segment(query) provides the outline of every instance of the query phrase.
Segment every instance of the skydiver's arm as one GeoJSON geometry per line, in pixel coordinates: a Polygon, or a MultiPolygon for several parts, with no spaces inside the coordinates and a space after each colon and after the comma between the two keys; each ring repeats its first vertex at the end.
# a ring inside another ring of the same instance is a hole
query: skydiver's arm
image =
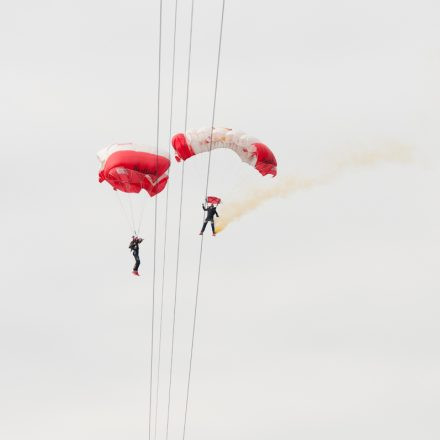
{"type": "Polygon", "coordinates": [[[204,204],[202,204],[202,207],[204,211],[207,211],[207,209],[206,209],[204,204]]]}
{"type": "Polygon", "coordinates": [[[218,213],[215,209],[215,214],[218,218],[219,217],[218,213]]]}

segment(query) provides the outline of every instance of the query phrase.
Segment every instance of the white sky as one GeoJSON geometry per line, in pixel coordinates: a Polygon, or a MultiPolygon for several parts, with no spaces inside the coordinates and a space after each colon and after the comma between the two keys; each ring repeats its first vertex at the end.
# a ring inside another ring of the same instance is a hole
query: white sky
{"type": "MultiPolygon", "coordinates": [[[[279,162],[279,176],[320,174],[328,159],[343,153],[399,143],[413,148],[415,160],[410,164],[381,164],[376,167],[350,170],[328,184],[270,202],[232,225],[215,239],[206,236],[187,436],[188,440],[397,439],[438,439],[440,402],[439,297],[439,207],[440,37],[438,1],[420,0],[265,2],[227,0],[216,121],[217,125],[239,128],[260,138],[274,150],[279,162]]],[[[2,174],[0,313],[0,438],[11,440],[147,439],[148,365],[151,301],[153,202],[146,199],[140,280],[129,274],[133,262],[127,248],[131,232],[108,185],[97,183],[96,150],[115,142],[154,143],[156,122],[158,1],[27,1],[4,3],[0,19],[1,160],[2,174]]],[[[189,349],[206,159],[201,157],[186,165],[173,403],[170,440],[181,439],[185,383],[189,349]]],[[[221,1],[196,1],[188,126],[195,127],[210,125],[221,1]]],[[[230,155],[215,152],[209,191],[227,200],[240,197],[243,185],[273,185],[230,155]]],[[[170,215],[164,307],[163,386],[167,378],[176,240],[180,167],[173,162],[170,184],[170,215]]],[[[179,9],[174,132],[183,130],[189,12],[190,0],[180,0],[179,9]]],[[[173,0],[164,0],[161,147],[167,148],[173,0]]],[[[164,439],[165,385],[160,394],[157,440],[164,439]]],[[[159,197],[158,262],[162,259],[164,193],[159,197]]]]}

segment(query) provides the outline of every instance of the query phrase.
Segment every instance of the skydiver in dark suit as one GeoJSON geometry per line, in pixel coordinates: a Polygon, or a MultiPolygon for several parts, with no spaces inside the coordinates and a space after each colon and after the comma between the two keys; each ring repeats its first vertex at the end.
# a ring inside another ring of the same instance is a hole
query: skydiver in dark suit
{"type": "Polygon", "coordinates": [[[213,204],[206,206],[202,203],[202,207],[205,212],[207,212],[207,214],[203,224],[203,226],[199,235],[203,235],[205,229],[208,222],[211,222],[212,234],[214,236],[216,235],[215,228],[214,220],[214,216],[220,217],[219,216],[216,210],[216,206],[213,204]]]}
{"type": "Polygon", "coordinates": [[[133,254],[133,255],[135,259],[135,264],[133,268],[132,274],[138,276],[139,276],[139,274],[138,269],[140,264],[139,251],[139,244],[144,240],[141,238],[136,236],[132,236],[132,240],[130,243],[129,248],[133,254]]]}

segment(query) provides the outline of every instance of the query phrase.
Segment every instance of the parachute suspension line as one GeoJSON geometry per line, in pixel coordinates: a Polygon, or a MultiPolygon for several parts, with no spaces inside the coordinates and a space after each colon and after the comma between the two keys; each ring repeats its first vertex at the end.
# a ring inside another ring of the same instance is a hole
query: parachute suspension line
{"type": "Polygon", "coordinates": [[[144,201],[141,206],[141,211],[139,219],[138,228],[137,230],[140,235],[140,233],[143,220],[144,210],[145,210],[145,206],[147,203],[147,201],[144,201]]]}
{"type": "MultiPolygon", "coordinates": [[[[149,399],[148,430],[148,439],[151,440],[151,424],[152,402],[153,380],[154,336],[155,299],[156,269],[156,256],[157,234],[157,197],[155,197],[154,214],[154,232],[153,255],[153,265],[152,288],[152,298],[151,321],[150,361],[149,399]]],[[[162,0],[159,0],[159,31],[158,54],[158,75],[157,98],[157,114],[156,137],[156,172],[158,168],[159,134],[160,122],[160,101],[161,79],[161,67],[162,37],[162,0]]]]}
{"type": "MultiPolygon", "coordinates": [[[[189,399],[191,378],[194,347],[195,336],[197,317],[198,302],[201,268],[203,253],[203,235],[201,236],[198,266],[196,288],[192,333],[189,367],[187,381],[186,397],[184,418],[183,433],[182,440],[185,440],[189,399]]],[[[225,0],[222,0],[222,6],[220,28],[218,49],[217,62],[216,75],[214,91],[214,95],[212,115],[210,144],[208,160],[205,194],[205,199],[206,199],[208,192],[212,146],[212,142],[214,126],[216,107],[218,84],[219,71],[221,51],[221,47],[223,32],[224,13],[225,5],[225,0]]]]}
{"type": "Polygon", "coordinates": [[[118,191],[119,190],[115,190],[116,196],[118,200],[120,207],[127,222],[129,228],[132,228],[133,225],[131,224],[129,216],[123,204],[119,194],[118,191]]]}
{"type": "MultiPolygon", "coordinates": [[[[156,395],[155,420],[154,425],[154,439],[156,440],[157,430],[157,424],[159,401],[160,372],[161,360],[162,335],[163,319],[163,304],[165,284],[166,264],[167,231],[168,227],[168,216],[169,194],[169,182],[166,188],[165,212],[164,231],[163,257],[162,266],[161,300],[160,307],[159,339],[157,374],[156,395]]],[[[175,71],[176,38],[177,20],[178,0],[175,0],[174,9],[174,24],[173,39],[172,62],[171,87],[170,109],[169,128],[168,157],[170,157],[171,149],[172,126],[173,120],[174,93],[175,71]]]]}
{"type": "MultiPolygon", "coordinates": [[[[133,230],[134,235],[136,235],[136,231],[135,218],[133,206],[132,195],[131,193],[128,193],[129,208],[130,210],[131,218],[131,222],[133,230]]],[[[127,185],[126,186],[127,188],[127,185]]]]}
{"type": "MultiPolygon", "coordinates": [[[[171,402],[172,383],[173,373],[175,334],[176,314],[180,260],[181,228],[183,205],[184,179],[185,162],[183,162],[182,166],[180,188],[179,217],[178,226],[177,251],[176,256],[176,267],[174,292],[173,309],[172,332],[171,347],[170,364],[168,390],[167,416],[166,419],[166,440],[168,440],[171,402]]],[[[188,54],[187,73],[186,91],[185,114],[184,131],[186,134],[187,128],[190,81],[191,67],[192,41],[193,29],[194,7],[194,0],[191,0],[190,25],[188,54]]]]}

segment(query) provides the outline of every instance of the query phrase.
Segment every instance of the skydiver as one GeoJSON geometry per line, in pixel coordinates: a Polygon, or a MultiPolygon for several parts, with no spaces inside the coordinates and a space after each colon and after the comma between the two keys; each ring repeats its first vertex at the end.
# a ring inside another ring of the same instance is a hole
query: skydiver
{"type": "Polygon", "coordinates": [[[205,229],[208,222],[211,222],[212,234],[214,236],[216,235],[214,221],[214,215],[219,216],[216,210],[216,206],[214,204],[208,205],[206,208],[204,203],[203,205],[202,203],[202,207],[205,212],[207,212],[207,214],[203,224],[203,226],[199,235],[203,235],[205,229]]]}
{"type": "Polygon", "coordinates": [[[129,248],[131,252],[132,252],[135,259],[135,264],[133,268],[132,274],[138,276],[139,276],[139,274],[138,269],[140,264],[139,251],[139,244],[144,240],[141,238],[136,236],[132,236],[132,240],[130,243],[129,248]]]}

